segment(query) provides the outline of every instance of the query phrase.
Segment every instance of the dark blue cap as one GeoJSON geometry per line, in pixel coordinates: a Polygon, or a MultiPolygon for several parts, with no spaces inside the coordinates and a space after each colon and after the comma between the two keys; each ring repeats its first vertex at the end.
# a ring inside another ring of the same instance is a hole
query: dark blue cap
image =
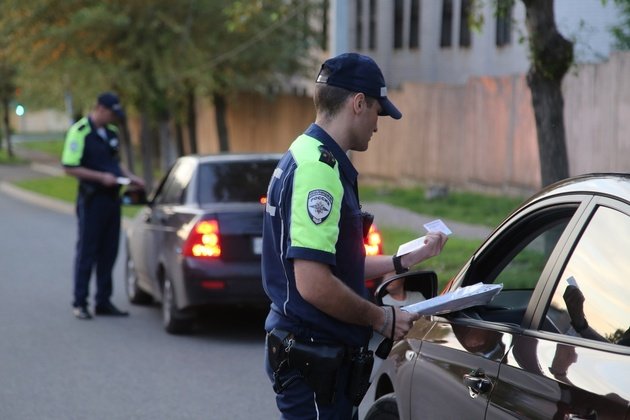
{"type": "Polygon", "coordinates": [[[323,63],[316,81],[318,83],[322,83],[346,89],[355,92],[359,92],[363,93],[367,96],[377,99],[383,110],[378,115],[388,115],[395,119],[400,119],[402,114],[387,97],[387,89],[383,75],[380,69],[373,59],[367,56],[356,53],[345,53],[329,59],[323,63]],[[328,75],[322,74],[323,69],[327,70],[328,75]]]}
{"type": "Polygon", "coordinates": [[[99,95],[97,100],[98,104],[99,104],[111,110],[120,118],[125,118],[125,114],[122,106],[120,103],[118,96],[110,92],[106,92],[99,95]]]}

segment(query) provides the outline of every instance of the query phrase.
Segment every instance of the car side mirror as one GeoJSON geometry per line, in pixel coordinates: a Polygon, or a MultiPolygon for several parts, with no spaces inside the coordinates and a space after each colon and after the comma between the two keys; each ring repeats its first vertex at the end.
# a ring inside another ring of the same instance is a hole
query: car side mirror
{"type": "Polygon", "coordinates": [[[146,193],[144,189],[126,189],[122,195],[121,199],[122,205],[145,205],[150,203],[147,198],[146,193]]]}
{"type": "Polygon", "coordinates": [[[437,296],[438,292],[438,280],[437,275],[434,271],[426,270],[416,270],[393,276],[386,279],[379,285],[375,292],[375,300],[378,305],[382,305],[383,297],[388,294],[387,285],[394,281],[402,279],[404,282],[404,289],[408,291],[417,291],[423,294],[426,300],[437,296]]]}

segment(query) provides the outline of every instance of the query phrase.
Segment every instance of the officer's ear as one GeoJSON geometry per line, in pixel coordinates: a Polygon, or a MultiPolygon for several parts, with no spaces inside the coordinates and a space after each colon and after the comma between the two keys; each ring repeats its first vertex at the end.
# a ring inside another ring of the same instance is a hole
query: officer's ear
{"type": "Polygon", "coordinates": [[[352,96],[352,100],[353,110],[355,114],[359,114],[365,110],[363,109],[367,107],[366,97],[365,94],[361,93],[356,93],[352,96]]]}

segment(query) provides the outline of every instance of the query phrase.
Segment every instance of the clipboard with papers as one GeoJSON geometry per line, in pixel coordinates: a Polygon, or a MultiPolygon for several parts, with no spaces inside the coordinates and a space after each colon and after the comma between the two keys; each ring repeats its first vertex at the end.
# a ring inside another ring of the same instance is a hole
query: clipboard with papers
{"type": "Polygon", "coordinates": [[[433,298],[402,307],[401,309],[411,313],[416,313],[422,315],[437,315],[462,310],[474,306],[483,305],[489,303],[503,288],[503,284],[491,284],[477,283],[472,285],[459,288],[455,290],[433,298]]]}

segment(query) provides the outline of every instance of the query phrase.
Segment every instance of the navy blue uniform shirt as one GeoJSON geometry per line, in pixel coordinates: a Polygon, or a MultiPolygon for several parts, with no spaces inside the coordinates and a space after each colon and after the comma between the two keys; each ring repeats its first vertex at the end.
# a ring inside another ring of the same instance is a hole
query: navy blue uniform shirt
{"type": "Polygon", "coordinates": [[[364,275],[365,253],[363,238],[363,219],[357,191],[357,172],[347,156],[334,140],[319,126],[313,124],[293,142],[289,150],[279,162],[269,186],[263,233],[262,271],[264,288],[273,303],[265,325],[267,332],[275,327],[291,331],[299,338],[357,346],[366,346],[371,334],[371,328],[342,322],[322,312],[304,300],[297,291],[293,267],[293,259],[311,260],[329,265],[332,273],[360,296],[367,298],[364,275]]]}

